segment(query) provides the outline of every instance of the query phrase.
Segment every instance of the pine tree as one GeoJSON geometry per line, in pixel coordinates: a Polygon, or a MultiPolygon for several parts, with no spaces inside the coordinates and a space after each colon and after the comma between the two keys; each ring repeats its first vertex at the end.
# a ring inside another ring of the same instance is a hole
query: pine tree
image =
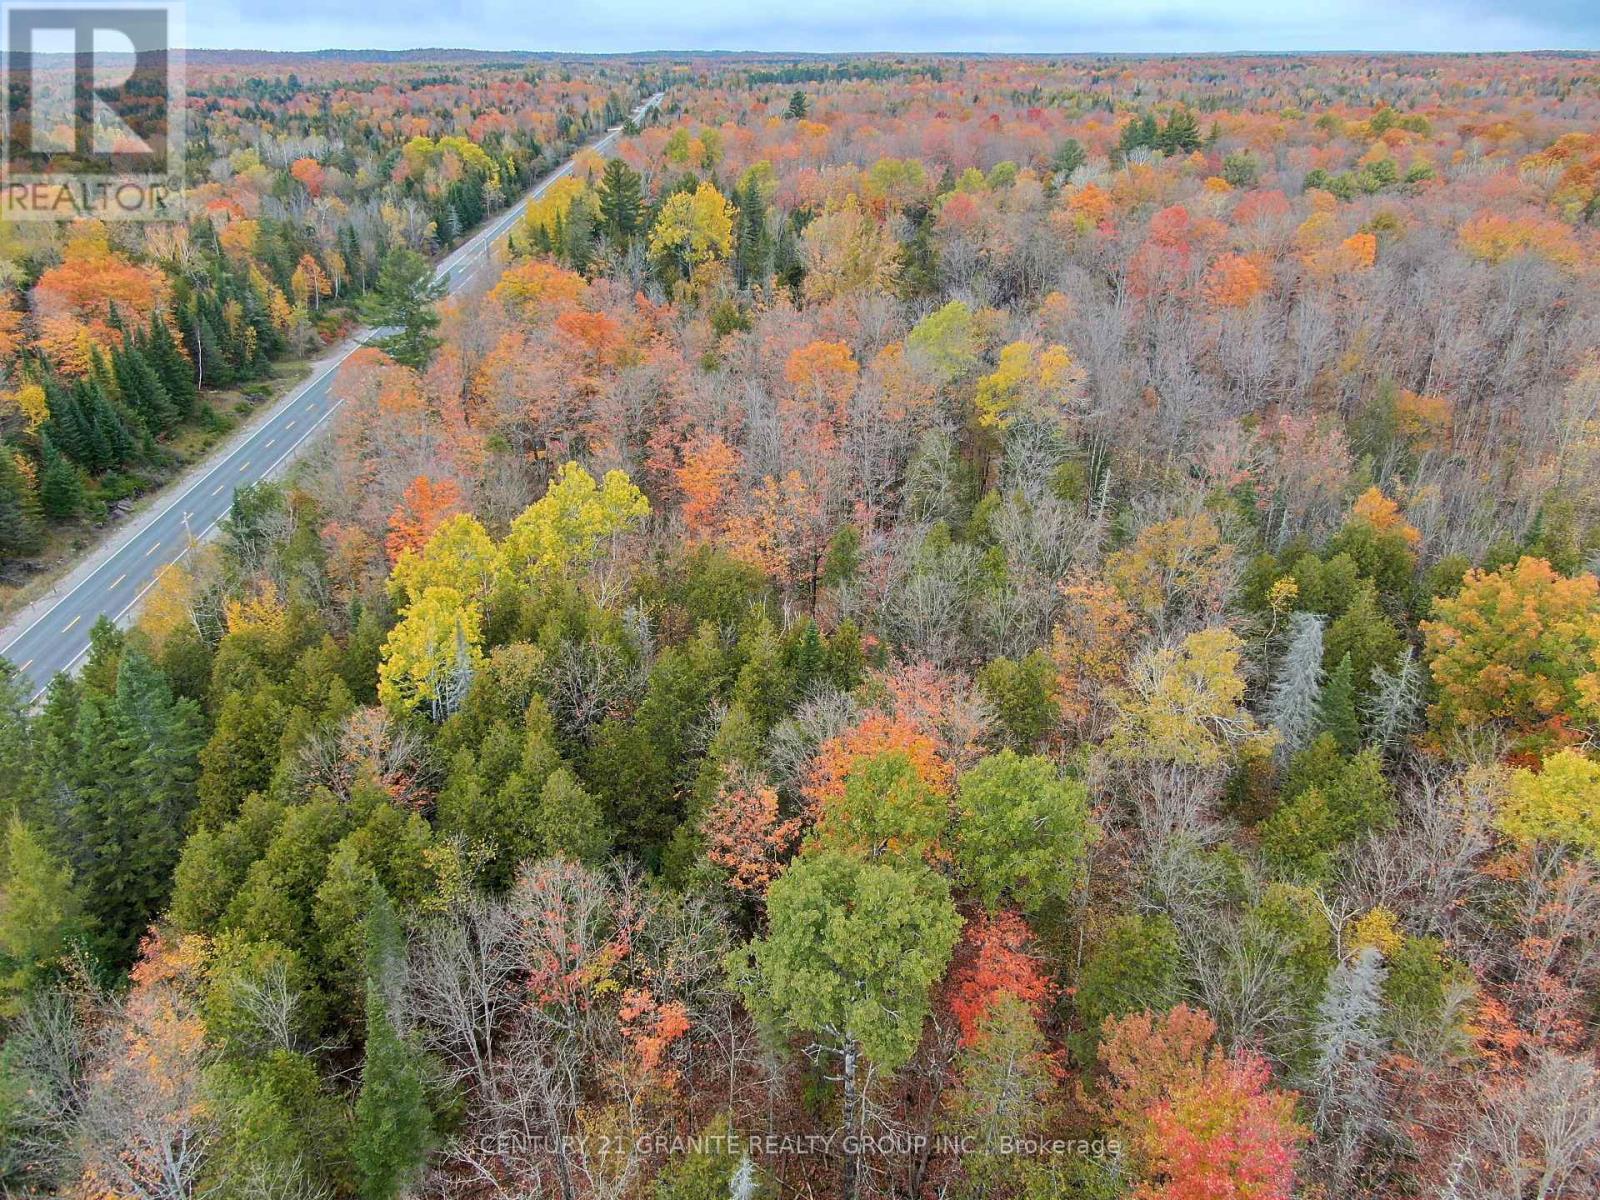
{"type": "Polygon", "coordinates": [[[397,998],[396,973],[402,969],[404,951],[399,926],[388,898],[379,887],[367,918],[368,960],[368,987],[366,1003],[366,1042],[351,1150],[359,1173],[362,1200],[393,1200],[404,1192],[426,1161],[431,1121],[419,1059],[395,1021],[397,998]]]}
{"type": "Polygon", "coordinates": [[[1273,684],[1264,715],[1280,731],[1280,753],[1286,756],[1304,748],[1316,731],[1319,698],[1322,692],[1323,618],[1317,614],[1298,612],[1291,617],[1289,643],[1273,684]]]}
{"type": "Polygon", "coordinates": [[[792,93],[787,107],[786,114],[790,119],[798,120],[806,117],[808,113],[808,107],[805,95],[801,91],[797,90],[792,93]]]}
{"type": "Polygon", "coordinates": [[[447,286],[443,280],[435,278],[432,265],[418,253],[398,247],[386,257],[373,290],[361,304],[362,317],[374,326],[393,328],[394,332],[376,339],[374,343],[397,362],[419,369],[426,366],[440,342],[434,331],[441,320],[433,305],[446,294],[447,286]]]}
{"type": "Polygon", "coordinates": [[[1158,148],[1168,155],[1185,154],[1199,149],[1202,139],[1193,113],[1186,108],[1179,108],[1171,114],[1155,142],[1158,148]]]}
{"type": "Polygon", "coordinates": [[[1067,138],[1057,149],[1052,160],[1053,170],[1067,179],[1088,160],[1081,143],[1076,138],[1067,138]]]}
{"type": "Polygon", "coordinates": [[[1352,754],[1359,750],[1361,741],[1361,729],[1356,706],[1353,660],[1347,652],[1328,676],[1319,701],[1317,715],[1319,731],[1331,734],[1342,752],[1352,754]]]}
{"type": "Polygon", "coordinates": [[[640,231],[643,206],[642,177],[620,158],[612,158],[607,163],[598,189],[602,231],[606,237],[620,245],[625,244],[640,231]]]}

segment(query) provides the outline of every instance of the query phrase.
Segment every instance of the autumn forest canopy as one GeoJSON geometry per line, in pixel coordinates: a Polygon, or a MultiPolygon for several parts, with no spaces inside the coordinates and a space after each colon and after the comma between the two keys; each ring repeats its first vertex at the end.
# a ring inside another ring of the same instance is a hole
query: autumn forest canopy
{"type": "Polygon", "coordinates": [[[0,588],[9,599],[91,542],[122,500],[155,493],[358,325],[384,329],[337,370],[337,415],[281,477],[239,489],[215,536],[164,571],[123,625],[101,620],[80,669],[43,691],[0,661],[0,1193],[92,1198],[361,1198],[1132,1200],[1578,1200],[1600,1189],[1600,56],[1516,54],[1053,58],[661,56],[518,61],[201,58],[191,69],[185,222],[0,225],[0,588]],[[474,285],[447,297],[432,264],[513,204],[510,237],[474,285]]]}

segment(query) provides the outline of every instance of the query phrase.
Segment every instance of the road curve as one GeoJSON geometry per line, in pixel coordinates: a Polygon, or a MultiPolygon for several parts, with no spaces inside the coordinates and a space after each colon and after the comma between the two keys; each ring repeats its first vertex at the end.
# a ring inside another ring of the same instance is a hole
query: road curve
{"type": "MultiPolygon", "coordinates": [[[[322,432],[341,404],[329,395],[337,368],[360,346],[368,331],[360,330],[316,361],[311,377],[283,397],[265,416],[161,493],[153,504],[6,628],[1,653],[31,681],[32,700],[37,701],[57,671],[74,671],[87,652],[89,631],[101,615],[124,622],[166,569],[183,559],[230,511],[235,488],[274,476],[308,440],[322,432]]],[[[489,250],[512,228],[527,204],[574,167],[571,158],[439,263],[436,272],[452,294],[462,291],[485,265],[494,262],[489,250]]],[[[616,127],[588,147],[605,154],[621,133],[616,127]]],[[[634,111],[636,121],[660,100],[657,94],[634,111]]]]}

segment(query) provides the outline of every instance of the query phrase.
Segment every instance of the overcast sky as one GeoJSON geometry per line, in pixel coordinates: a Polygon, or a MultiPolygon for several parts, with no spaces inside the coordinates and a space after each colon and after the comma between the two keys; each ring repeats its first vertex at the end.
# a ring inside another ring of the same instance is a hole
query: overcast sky
{"type": "Polygon", "coordinates": [[[666,49],[801,51],[1202,52],[1241,50],[1479,50],[1600,48],[1600,0],[1110,0],[767,0],[481,0],[190,0],[186,8],[189,46],[281,50],[451,48],[609,52],[666,49]]]}

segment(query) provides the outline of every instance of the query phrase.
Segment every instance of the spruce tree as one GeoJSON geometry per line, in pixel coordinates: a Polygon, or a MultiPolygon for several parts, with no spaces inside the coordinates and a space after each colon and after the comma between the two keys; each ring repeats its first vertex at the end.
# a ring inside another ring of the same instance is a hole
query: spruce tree
{"type": "Polygon", "coordinates": [[[573,270],[581,272],[587,270],[592,256],[596,233],[594,213],[586,200],[580,197],[570,204],[562,233],[560,249],[561,257],[573,270]]]}
{"type": "Polygon", "coordinates": [[[139,414],[152,434],[169,431],[177,422],[178,412],[156,373],[142,353],[130,346],[116,353],[113,358],[113,370],[119,389],[128,403],[139,414]]]}
{"type": "Polygon", "coordinates": [[[39,518],[39,502],[27,479],[18,468],[10,451],[0,447],[0,556],[27,555],[37,552],[42,543],[43,528],[39,518]]]}
{"type": "Polygon", "coordinates": [[[103,635],[84,670],[84,685],[51,696],[44,725],[51,744],[41,747],[49,791],[62,796],[55,843],[76,875],[86,911],[97,927],[97,943],[112,961],[128,962],[140,937],[166,901],[193,801],[197,751],[201,740],[200,713],[193,701],[175,699],[158,669],[140,649],[110,644],[103,635]]]}
{"type": "Polygon", "coordinates": [[[736,261],[740,284],[745,286],[762,281],[766,278],[772,253],[771,239],[767,229],[767,207],[757,179],[752,174],[736,194],[738,213],[736,228],[737,242],[736,261]]]}
{"type": "Polygon", "coordinates": [[[1356,704],[1353,662],[1350,653],[1345,653],[1328,677],[1322,691],[1318,709],[1319,730],[1331,734],[1342,752],[1351,754],[1360,749],[1361,730],[1356,704]]]}
{"type": "Polygon", "coordinates": [[[1390,750],[1417,726],[1423,702],[1423,679],[1414,648],[1408,646],[1393,672],[1382,666],[1375,667],[1372,673],[1371,697],[1364,711],[1372,744],[1381,750],[1390,750]]]}
{"type": "Polygon", "coordinates": [[[165,319],[159,314],[153,314],[144,346],[147,357],[181,418],[187,419],[193,416],[198,394],[192,366],[180,349],[165,319]]]}
{"type": "Polygon", "coordinates": [[[73,402],[83,419],[86,447],[85,457],[81,461],[83,466],[93,474],[102,473],[117,462],[110,431],[96,409],[93,396],[83,380],[73,387],[73,402]]]}
{"type": "Polygon", "coordinates": [[[80,406],[97,432],[97,437],[103,438],[110,456],[108,465],[114,467],[122,466],[137,457],[139,447],[134,435],[121,415],[110,401],[100,383],[92,378],[81,383],[82,398],[80,406]]]}
{"type": "Polygon", "coordinates": [[[82,509],[85,498],[84,481],[78,469],[56,450],[47,437],[41,439],[40,502],[45,515],[62,520],[74,516],[82,509]]]}
{"type": "MultiPolygon", "coordinates": [[[[42,432],[56,450],[75,462],[86,462],[91,452],[86,421],[73,389],[66,387],[52,375],[47,374],[42,379],[49,415],[42,432]]],[[[41,444],[41,460],[45,458],[41,444]]]]}
{"type": "Polygon", "coordinates": [[[1319,700],[1322,692],[1323,618],[1317,614],[1298,612],[1291,616],[1289,642],[1271,689],[1264,715],[1280,731],[1280,753],[1286,756],[1303,748],[1316,732],[1319,700]]]}

